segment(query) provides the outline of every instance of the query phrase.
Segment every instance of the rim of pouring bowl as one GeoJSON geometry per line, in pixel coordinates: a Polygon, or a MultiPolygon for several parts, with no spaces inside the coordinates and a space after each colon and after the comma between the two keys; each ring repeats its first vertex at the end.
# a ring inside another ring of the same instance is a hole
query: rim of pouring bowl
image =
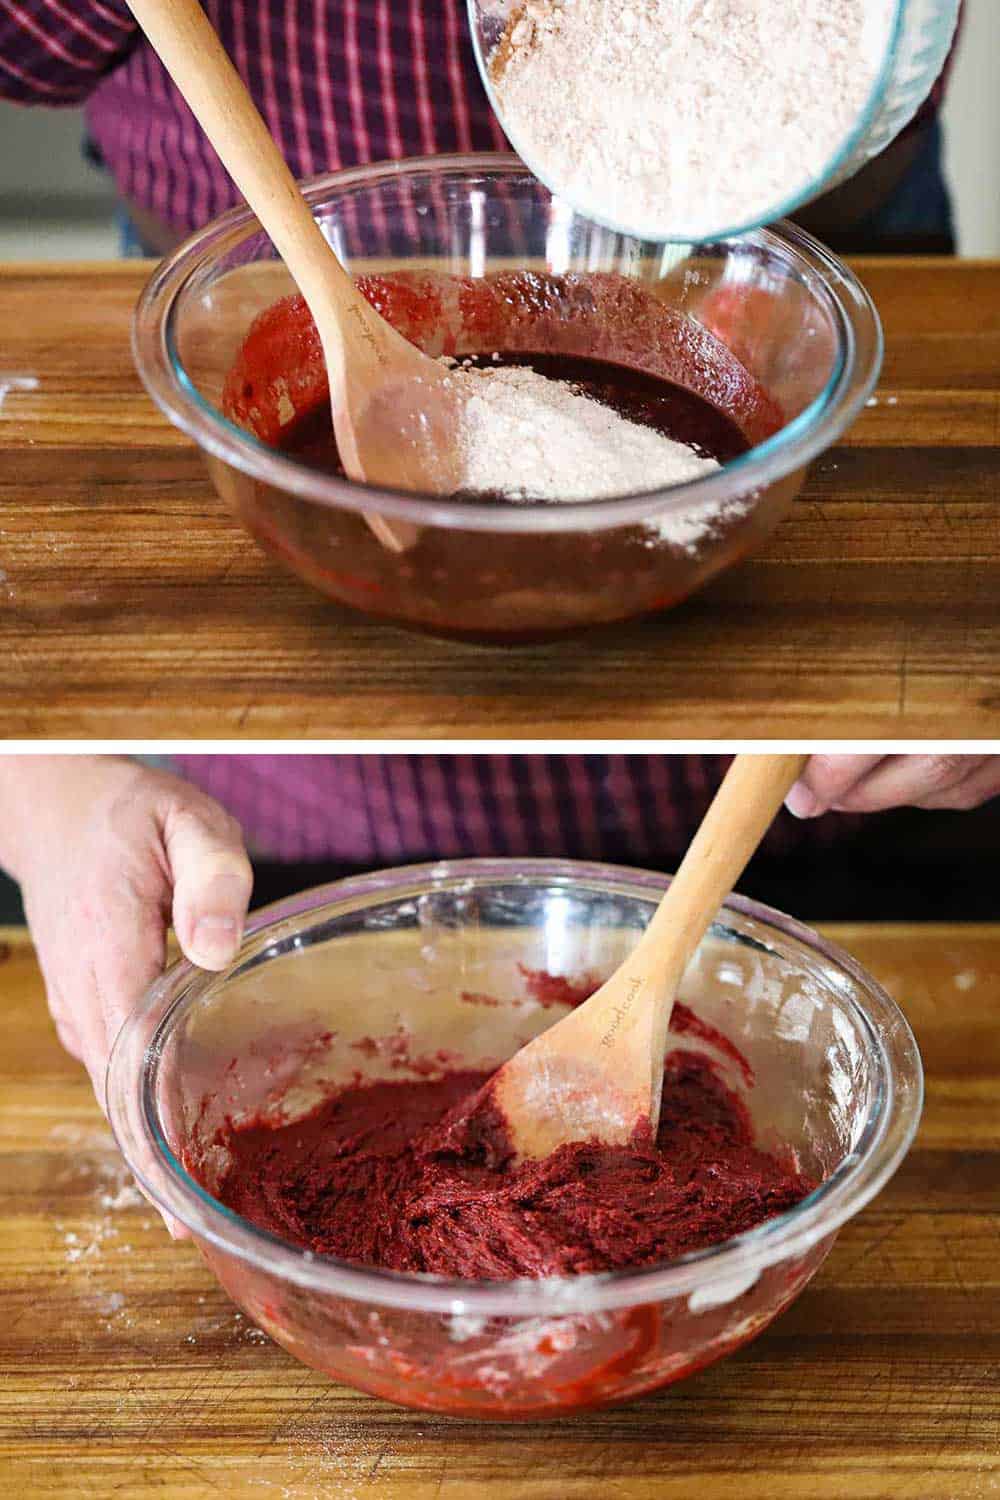
{"type": "MultiPolygon", "coordinates": [[[[661,225],[630,225],[587,213],[595,222],[614,232],[665,244],[685,244],[733,238],[784,219],[849,178],[887,147],[916,115],[928,97],[950,53],[958,22],[962,0],[894,0],[895,8],[886,33],[886,44],[880,65],[854,123],[820,171],[802,187],[765,208],[757,217],[732,225],[694,231],[682,226],[668,231],[661,225]]],[[[548,182],[543,163],[531,151],[525,153],[518,143],[518,132],[500,105],[487,65],[495,36],[488,33],[487,15],[494,20],[511,7],[504,4],[489,11],[480,0],[467,0],[467,16],[477,65],[490,105],[510,143],[544,185],[557,195],[560,191],[548,182]]]]}

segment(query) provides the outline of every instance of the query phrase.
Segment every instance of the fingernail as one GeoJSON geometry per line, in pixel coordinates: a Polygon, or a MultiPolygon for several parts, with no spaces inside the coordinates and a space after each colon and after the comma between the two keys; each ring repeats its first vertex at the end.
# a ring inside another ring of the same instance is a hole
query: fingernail
{"type": "Polygon", "coordinates": [[[200,966],[211,969],[222,967],[232,960],[238,947],[240,930],[237,920],[231,916],[216,914],[205,914],[197,920],[190,947],[190,958],[200,966]]]}
{"type": "Polygon", "coordinates": [[[789,812],[798,819],[807,819],[815,816],[823,809],[819,800],[804,783],[798,782],[793,787],[787,796],[785,804],[789,812]]]}
{"type": "Polygon", "coordinates": [[[218,874],[201,888],[195,909],[200,911],[196,917],[187,955],[202,968],[217,969],[223,967],[233,959],[240,941],[246,898],[245,885],[237,878],[227,874],[218,874]]]}

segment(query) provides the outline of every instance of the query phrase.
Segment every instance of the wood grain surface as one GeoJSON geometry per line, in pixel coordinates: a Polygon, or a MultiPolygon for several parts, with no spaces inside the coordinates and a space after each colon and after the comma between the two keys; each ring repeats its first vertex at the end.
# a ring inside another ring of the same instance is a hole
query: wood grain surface
{"type": "Polygon", "coordinates": [[[328,603],[266,559],[228,517],[209,484],[196,449],[155,412],[133,373],[128,340],[129,314],[150,266],[11,266],[0,271],[0,641],[4,662],[0,715],[7,736],[489,737],[882,735],[967,736],[996,732],[1000,715],[1000,263],[869,260],[856,266],[880,307],[887,332],[887,357],[877,405],[865,411],[846,442],[815,463],[804,493],[765,550],[671,614],[569,643],[502,651],[430,640],[368,621],[328,603]]]}
{"type": "Polygon", "coordinates": [[[174,1243],[132,1188],[80,1068],[60,1050],[45,1012],[40,976],[24,933],[0,931],[0,1494],[32,1500],[71,1496],[271,1496],[285,1500],[448,1500],[488,1493],[500,1500],[660,1500],[738,1496],[745,1500],[989,1500],[1000,1488],[1000,926],[829,928],[904,1004],[920,1040],[928,1077],[927,1107],[916,1145],[890,1186],[843,1231],[821,1272],[799,1300],[756,1342],[684,1384],[619,1409],[566,1420],[505,1427],[422,1415],[340,1388],[302,1366],[239,1316],[189,1243],[174,1243]]]}

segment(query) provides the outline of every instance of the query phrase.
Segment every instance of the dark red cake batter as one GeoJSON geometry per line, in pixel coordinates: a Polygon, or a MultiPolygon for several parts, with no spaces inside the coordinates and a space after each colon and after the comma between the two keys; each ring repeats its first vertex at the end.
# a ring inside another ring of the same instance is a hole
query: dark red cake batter
{"type": "MultiPolygon", "coordinates": [[[[564,380],[628,418],[726,463],[775,432],[783,420],[776,406],[725,346],[706,329],[656,299],[643,285],[609,273],[557,276],[523,271],[500,273],[479,280],[400,270],[389,275],[359,277],[359,288],[386,319],[426,352],[468,359],[475,364],[526,364],[549,378],[564,380]]],[[[256,318],[225,383],[221,408],[232,421],[317,468],[343,474],[332,431],[326,370],[318,335],[300,296],[276,302],[256,318]]]]}
{"type": "MultiPolygon", "coordinates": [[[[314,503],[275,482],[245,481],[224,488],[240,519],[265,547],[329,595],[355,608],[450,636],[493,642],[527,642],[667,608],[692,591],[721,558],[743,554],[771,525],[790,498],[785,482],[712,511],[712,530],[704,555],[693,555],[684,530],[674,539],[640,521],[590,531],[571,524],[538,536],[506,522],[493,531],[449,523],[422,526],[403,555],[386,548],[351,505],[314,503]]],[[[786,416],[767,390],[698,317],[707,306],[674,305],[679,288],[607,272],[553,273],[507,269],[476,278],[402,269],[358,278],[358,287],[393,326],[430,356],[522,363],[564,378],[627,415],[728,464],[781,429],[786,416]]],[[[336,471],[338,460],[330,424],[329,389],[319,337],[301,297],[291,296],[268,307],[254,320],[225,379],[220,409],[235,425],[307,467],[336,471]]]]}
{"type": "MultiPolygon", "coordinates": [[[[734,422],[704,398],[662,378],[609,362],[574,355],[528,352],[470,359],[469,363],[484,367],[507,365],[527,366],[549,379],[563,381],[632,422],[650,428],[695,450],[700,456],[726,463],[746,451],[750,445],[734,422]]],[[[327,472],[344,475],[335,439],[329,403],[325,400],[288,426],[281,434],[280,446],[301,461],[327,472]]],[[[472,495],[466,498],[502,500],[502,495],[472,495]]]]}
{"type": "MultiPolygon", "coordinates": [[[[453,1144],[470,1139],[463,1130],[448,1130],[490,1075],[460,1070],[432,1080],[374,1082],[344,1089],[303,1119],[284,1125],[256,1122],[227,1127],[223,1137],[232,1162],[216,1193],[227,1206],[265,1229],[318,1253],[399,1271],[428,1272],[469,1279],[502,1279],[597,1271],[658,1263],[720,1242],[794,1206],[816,1186],[789,1162],[756,1147],[748,1112],[708,1057],[678,1049],[666,1061],[661,1121],[656,1139],[613,1148],[585,1142],[561,1148],[546,1160],[512,1165],[495,1137],[488,1151],[453,1144]]],[[[734,1055],[732,1045],[679,1006],[674,1030],[700,1034],[734,1055]]]]}

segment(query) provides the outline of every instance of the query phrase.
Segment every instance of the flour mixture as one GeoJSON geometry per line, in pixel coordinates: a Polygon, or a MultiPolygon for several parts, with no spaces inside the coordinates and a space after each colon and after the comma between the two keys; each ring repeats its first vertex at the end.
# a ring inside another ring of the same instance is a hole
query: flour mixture
{"type": "Polygon", "coordinates": [[[488,62],[501,120],[520,154],[552,189],[590,217],[657,237],[696,238],[776,217],[782,206],[826,172],[856,125],[877,79],[888,45],[896,0],[522,0],[488,62]]]}

